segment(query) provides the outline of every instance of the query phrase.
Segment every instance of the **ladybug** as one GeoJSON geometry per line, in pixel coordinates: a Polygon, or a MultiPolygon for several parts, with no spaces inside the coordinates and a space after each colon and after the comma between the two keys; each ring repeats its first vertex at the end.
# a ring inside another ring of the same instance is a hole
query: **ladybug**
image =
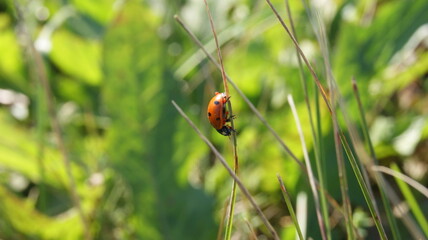
{"type": "Polygon", "coordinates": [[[226,112],[226,103],[228,102],[230,97],[228,98],[227,98],[225,93],[223,93],[215,92],[215,96],[211,99],[208,105],[207,114],[209,120],[211,125],[221,134],[225,136],[230,136],[233,131],[236,131],[230,126],[226,125],[226,122],[230,122],[230,118],[228,118],[228,112],[226,112]]]}

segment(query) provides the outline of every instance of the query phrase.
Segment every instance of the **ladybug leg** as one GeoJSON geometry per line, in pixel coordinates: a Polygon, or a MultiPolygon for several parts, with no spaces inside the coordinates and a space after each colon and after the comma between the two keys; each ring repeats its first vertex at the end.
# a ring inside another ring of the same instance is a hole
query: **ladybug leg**
{"type": "MultiPolygon", "coordinates": [[[[230,122],[232,119],[236,119],[236,115],[232,115],[231,117],[226,119],[226,122],[230,122]]],[[[228,113],[227,112],[227,114],[228,114],[228,113]]]]}
{"type": "Polygon", "coordinates": [[[225,100],[225,103],[229,101],[231,97],[230,95],[229,98],[228,96],[225,100]]]}

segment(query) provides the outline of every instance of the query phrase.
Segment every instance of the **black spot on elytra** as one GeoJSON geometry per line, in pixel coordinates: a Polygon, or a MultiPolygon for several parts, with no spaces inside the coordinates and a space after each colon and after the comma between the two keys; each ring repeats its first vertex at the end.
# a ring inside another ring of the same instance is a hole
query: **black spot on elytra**
{"type": "Polygon", "coordinates": [[[210,111],[209,113],[208,111],[208,117],[212,116],[211,115],[210,111]]]}
{"type": "Polygon", "coordinates": [[[217,121],[221,121],[220,120],[219,116],[218,118],[216,118],[217,121]]]}
{"type": "Polygon", "coordinates": [[[219,105],[221,103],[218,101],[214,101],[215,106],[216,105],[219,105]]]}

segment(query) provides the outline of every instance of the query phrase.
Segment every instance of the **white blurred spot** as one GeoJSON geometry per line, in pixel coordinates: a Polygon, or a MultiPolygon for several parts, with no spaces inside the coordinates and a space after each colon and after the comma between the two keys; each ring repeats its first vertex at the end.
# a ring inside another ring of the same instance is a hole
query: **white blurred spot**
{"type": "Polygon", "coordinates": [[[247,17],[249,13],[249,9],[247,5],[241,4],[235,9],[234,14],[234,16],[233,17],[235,21],[239,21],[245,19],[245,17],[247,17]]]}
{"type": "Polygon", "coordinates": [[[36,8],[35,14],[36,18],[40,21],[44,21],[47,20],[50,15],[49,9],[43,6],[40,6],[36,8]]]}
{"type": "Polygon", "coordinates": [[[357,10],[354,5],[350,4],[348,4],[343,8],[342,13],[342,17],[345,21],[352,22],[356,21],[357,19],[357,10]]]}
{"type": "Polygon", "coordinates": [[[0,89],[0,104],[9,105],[13,103],[15,98],[15,93],[13,91],[5,89],[0,89]]]}
{"type": "Polygon", "coordinates": [[[42,53],[48,53],[50,52],[52,48],[52,44],[49,36],[44,37],[40,36],[40,37],[36,39],[35,43],[34,43],[36,50],[42,53]]]}
{"type": "Polygon", "coordinates": [[[173,56],[177,56],[181,54],[182,50],[182,49],[181,45],[175,42],[170,44],[169,43],[168,49],[168,53],[173,56]]]}
{"type": "Polygon", "coordinates": [[[66,102],[66,103],[62,105],[58,112],[58,118],[59,122],[63,124],[67,123],[71,121],[73,116],[77,113],[78,109],[78,105],[73,102],[66,102]]]}
{"type": "Polygon", "coordinates": [[[89,180],[89,184],[93,186],[98,186],[104,183],[104,177],[102,173],[95,173],[93,174],[92,174],[89,180]]]}
{"type": "Polygon", "coordinates": [[[22,175],[17,173],[11,173],[9,177],[9,184],[11,188],[15,191],[19,192],[24,190],[29,185],[29,181],[22,175]]]}
{"type": "Polygon", "coordinates": [[[393,145],[396,151],[400,153],[402,155],[407,156],[413,153],[417,144],[420,140],[422,134],[422,130],[425,124],[426,120],[425,118],[421,117],[419,117],[409,126],[407,130],[397,137],[396,138],[393,145]]]}
{"type": "Polygon", "coordinates": [[[161,25],[157,30],[159,37],[163,39],[167,39],[171,34],[172,30],[171,32],[171,27],[169,25],[165,24],[163,25],[161,25]]]}
{"type": "Polygon", "coordinates": [[[15,92],[11,90],[5,89],[0,89],[0,104],[6,105],[10,106],[10,111],[13,117],[14,117],[19,120],[23,120],[27,118],[29,114],[29,110],[28,107],[30,102],[29,98],[25,95],[24,94],[15,92]]]}
{"type": "Polygon", "coordinates": [[[394,126],[394,119],[390,117],[377,117],[373,123],[370,129],[370,133],[371,139],[374,145],[375,145],[381,142],[386,139],[390,138],[393,131],[392,130],[394,126]]]}
{"type": "Polygon", "coordinates": [[[408,158],[410,159],[405,159],[407,160],[403,162],[403,168],[406,173],[412,178],[418,181],[421,181],[427,172],[428,170],[427,164],[414,158],[408,158]]]}
{"type": "Polygon", "coordinates": [[[23,120],[27,118],[29,114],[28,106],[22,103],[19,103],[19,102],[12,105],[10,110],[12,115],[17,119],[19,120],[23,120]]]}

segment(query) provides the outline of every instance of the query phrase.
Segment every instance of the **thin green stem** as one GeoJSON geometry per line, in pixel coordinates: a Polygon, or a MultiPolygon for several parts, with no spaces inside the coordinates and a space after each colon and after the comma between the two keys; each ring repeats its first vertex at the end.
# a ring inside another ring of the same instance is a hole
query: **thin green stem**
{"type": "Polygon", "coordinates": [[[227,211],[229,204],[229,199],[227,199],[224,203],[223,209],[222,219],[221,219],[217,234],[217,240],[221,240],[223,238],[221,238],[223,230],[225,219],[226,221],[226,216],[228,211],[227,211]]]}
{"type": "MultiPolygon", "coordinates": [[[[222,56],[215,28],[213,19],[208,5],[207,0],[204,0],[205,5],[207,14],[209,19],[211,28],[215,42],[217,50],[220,65],[221,69],[222,78],[226,96],[229,100],[230,96],[226,74],[224,67],[222,56]]],[[[232,231],[234,211],[236,200],[237,190],[237,185],[234,180],[231,192],[230,202],[230,206],[227,221],[225,236],[225,240],[230,240],[232,231]]],[[[238,175],[239,168],[239,164],[237,148],[237,139],[236,132],[232,130],[232,142],[234,161],[234,172],[238,175]]],[[[227,102],[228,109],[230,116],[233,116],[233,113],[231,101],[227,102]]],[[[230,121],[232,129],[236,129],[235,128],[233,117],[230,117],[230,121]]]]}
{"type": "MultiPolygon", "coordinates": [[[[384,208],[391,231],[393,235],[393,239],[399,240],[401,237],[398,230],[398,226],[393,215],[391,205],[386,195],[385,190],[385,181],[383,177],[378,173],[374,171],[375,180],[379,187],[380,193],[384,208]]],[[[361,124],[363,132],[364,138],[365,139],[370,152],[372,158],[372,162],[368,163],[371,165],[376,164],[377,166],[378,162],[377,157],[369,134],[368,125],[366,120],[365,113],[360,96],[357,83],[355,79],[356,78],[352,78],[352,83],[354,95],[357,101],[360,117],[361,124]]]]}
{"type": "Polygon", "coordinates": [[[371,214],[380,235],[381,239],[387,239],[387,237],[380,220],[379,216],[375,210],[375,208],[369,192],[366,184],[359,168],[355,157],[343,133],[344,132],[340,132],[341,140],[350,163],[359,185],[363,193],[363,195],[369,208],[371,214]]]}
{"type": "Polygon", "coordinates": [[[280,175],[278,174],[277,173],[277,177],[281,187],[282,193],[291,217],[294,224],[300,240],[304,240],[304,238],[299,224],[293,207],[290,196],[286,188],[280,175]]]}

